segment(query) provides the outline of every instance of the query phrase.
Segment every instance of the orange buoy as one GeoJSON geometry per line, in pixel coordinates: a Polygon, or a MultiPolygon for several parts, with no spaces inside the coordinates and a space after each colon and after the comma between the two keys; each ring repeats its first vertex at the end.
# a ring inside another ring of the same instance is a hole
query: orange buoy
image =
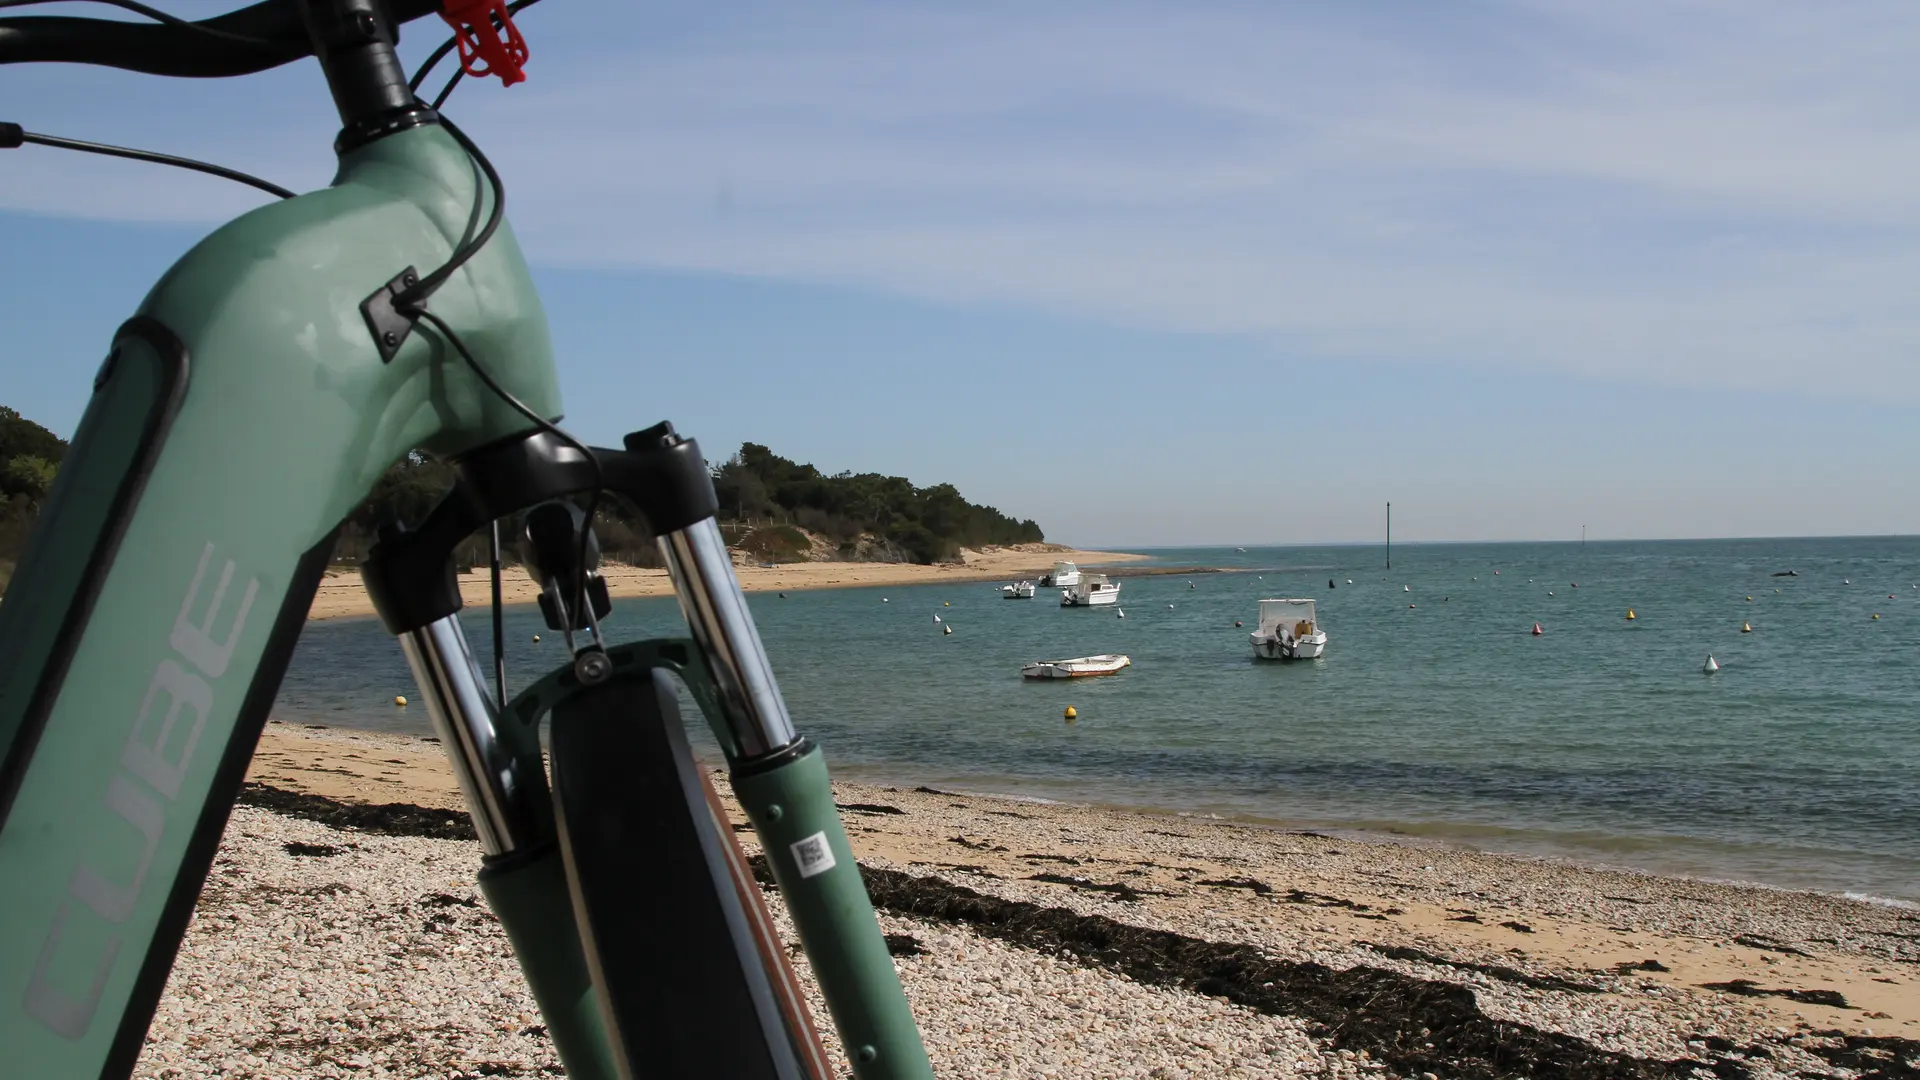
{"type": "Polygon", "coordinates": [[[1531,632],[1532,636],[1540,636],[1544,634],[1543,626],[1537,622],[1533,626],[1531,632]]]}

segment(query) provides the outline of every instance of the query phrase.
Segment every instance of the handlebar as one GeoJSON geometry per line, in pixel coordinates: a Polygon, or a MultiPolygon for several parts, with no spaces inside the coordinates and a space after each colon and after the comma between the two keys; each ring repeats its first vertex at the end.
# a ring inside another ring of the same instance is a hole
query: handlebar
{"type": "MultiPolygon", "coordinates": [[[[153,24],[64,16],[32,16],[0,19],[0,63],[55,62],[83,63],[157,75],[200,78],[236,76],[262,71],[313,55],[314,50],[297,0],[263,0],[250,6],[188,24],[153,24]]],[[[388,0],[385,6],[396,30],[400,24],[434,13],[440,7],[438,0],[388,0]]]]}

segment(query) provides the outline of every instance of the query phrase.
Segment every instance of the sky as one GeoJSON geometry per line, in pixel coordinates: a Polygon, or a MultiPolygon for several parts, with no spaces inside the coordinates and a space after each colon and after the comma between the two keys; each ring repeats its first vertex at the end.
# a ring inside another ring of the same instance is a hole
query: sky
{"type": "MultiPolygon", "coordinates": [[[[1399,540],[1631,538],[1920,533],[1920,109],[1920,5],[1689,0],[1306,3],[1222,2],[683,4],[548,0],[519,17],[532,54],[525,84],[465,84],[447,106],[503,173],[510,217],[548,306],[573,430],[599,444],[667,418],[717,459],[749,439],[826,470],[897,473],[1039,521],[1051,540],[1108,547],[1374,540],[1390,500],[1399,540]]],[[[244,187],[184,172],[27,146],[0,155],[0,401],[66,435],[75,427],[108,336],[167,265],[202,235],[264,198],[244,187]]],[[[337,120],[312,60],[241,80],[170,80],[78,66],[0,67],[0,117],[41,132],[200,156],[306,191],[328,183],[337,120]]],[[[416,22],[401,47],[416,62],[444,35],[416,22]]],[[[233,5],[173,0],[168,11],[201,18],[233,5]]]]}

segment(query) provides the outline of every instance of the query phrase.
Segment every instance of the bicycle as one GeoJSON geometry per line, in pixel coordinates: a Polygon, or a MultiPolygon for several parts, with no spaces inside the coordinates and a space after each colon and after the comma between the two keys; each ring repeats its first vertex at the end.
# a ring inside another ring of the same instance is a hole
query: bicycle
{"type": "Polygon", "coordinates": [[[0,17],[0,62],[67,61],[170,76],[233,77],[316,55],[342,119],[333,185],[303,196],[219,166],[0,127],[0,149],[31,143],[145,158],[240,180],[282,197],[215,230],[172,267],[115,336],[70,449],[0,611],[0,1072],[35,1078],[130,1073],[338,530],[390,463],[418,448],[456,462],[456,486],[421,522],[383,528],[362,572],[381,618],[400,643],[458,778],[484,851],[478,884],[504,927],[569,1076],[827,1077],[830,1069],[752,875],[687,744],[670,678],[681,679],[710,724],[859,1079],[930,1078],[929,1063],[837,813],[820,753],[789,718],[716,523],[713,487],[697,444],[663,423],[626,437],[621,448],[590,448],[559,428],[560,400],[544,314],[504,214],[502,181],[482,151],[438,110],[463,74],[516,78],[527,49],[503,0],[446,0],[455,35],[409,80],[394,53],[400,25],[441,10],[440,0],[270,0],[194,23],[124,0],[100,0],[154,19],[147,23],[50,16],[0,17]],[[511,521],[549,626],[564,634],[571,660],[507,701],[501,669],[491,689],[467,644],[451,555],[464,538],[511,521]],[[657,538],[691,632],[687,638],[608,647],[598,631],[610,608],[590,525],[602,490],[630,499],[657,538]],[[416,93],[433,64],[457,49],[461,68],[431,104],[416,93]]]}

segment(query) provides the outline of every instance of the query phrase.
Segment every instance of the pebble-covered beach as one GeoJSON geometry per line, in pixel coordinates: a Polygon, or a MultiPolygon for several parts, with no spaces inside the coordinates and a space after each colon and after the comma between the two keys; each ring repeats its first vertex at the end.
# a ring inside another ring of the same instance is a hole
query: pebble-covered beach
{"type": "MultiPolygon", "coordinates": [[[[838,799],[939,1075],[968,1077],[1587,1076],[1920,1076],[1920,911],[1835,898],[1185,817],[1162,817],[935,791],[839,785],[838,799]]],[[[472,884],[479,857],[436,746],[424,739],[271,725],[197,911],[136,1071],[140,1077],[454,1077],[559,1075],[559,1065],[502,934],[472,884]]]]}

